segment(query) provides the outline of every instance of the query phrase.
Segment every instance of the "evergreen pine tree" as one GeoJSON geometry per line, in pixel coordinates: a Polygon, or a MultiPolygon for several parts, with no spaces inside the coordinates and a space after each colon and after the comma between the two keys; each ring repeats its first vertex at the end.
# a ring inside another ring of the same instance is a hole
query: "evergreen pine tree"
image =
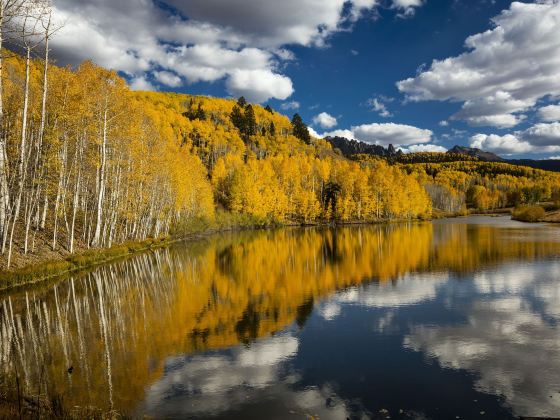
{"type": "Polygon", "coordinates": [[[255,114],[253,107],[250,104],[246,106],[245,111],[245,133],[247,136],[251,136],[257,134],[257,124],[255,114]]]}
{"type": "Polygon", "coordinates": [[[295,113],[292,119],[292,129],[293,135],[303,141],[307,144],[310,144],[311,138],[307,127],[298,113],[295,113]]]}
{"type": "Polygon", "coordinates": [[[237,104],[241,109],[243,109],[247,106],[247,102],[245,98],[242,96],[238,99],[237,104]]]}
{"type": "Polygon", "coordinates": [[[201,121],[205,121],[206,119],[206,114],[200,103],[198,104],[198,108],[196,112],[196,117],[194,118],[201,120],[201,121]]]}
{"type": "Polygon", "coordinates": [[[230,115],[230,119],[233,125],[242,133],[245,131],[245,118],[239,106],[235,104],[230,115]]]}

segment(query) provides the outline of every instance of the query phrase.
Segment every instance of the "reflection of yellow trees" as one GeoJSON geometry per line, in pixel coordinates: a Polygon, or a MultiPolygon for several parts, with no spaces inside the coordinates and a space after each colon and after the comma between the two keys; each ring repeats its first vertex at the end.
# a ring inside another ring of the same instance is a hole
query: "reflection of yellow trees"
{"type": "Polygon", "coordinates": [[[446,269],[459,272],[466,272],[475,270],[482,266],[499,263],[505,260],[532,260],[553,255],[558,255],[560,248],[556,229],[548,227],[540,229],[513,228],[505,229],[497,229],[488,225],[453,224],[442,225],[434,239],[430,253],[432,260],[432,268],[437,269],[446,269]]]}
{"type": "Polygon", "coordinates": [[[177,354],[231,346],[276,332],[295,322],[302,327],[316,303],[336,290],[372,281],[395,281],[408,272],[443,270],[467,271],[509,259],[529,259],[560,254],[560,243],[537,236],[543,232],[531,229],[498,229],[485,225],[419,223],[382,226],[363,226],[333,229],[289,229],[220,235],[201,243],[176,247],[101,268],[80,279],[68,281],[52,288],[12,296],[0,304],[0,357],[5,374],[12,374],[16,365],[29,391],[36,390],[43,365],[50,393],[63,393],[67,402],[80,405],[94,404],[131,411],[143,397],[145,387],[161,376],[166,357],[177,354]],[[70,377],[65,371],[71,364],[76,369],[70,377]]]}

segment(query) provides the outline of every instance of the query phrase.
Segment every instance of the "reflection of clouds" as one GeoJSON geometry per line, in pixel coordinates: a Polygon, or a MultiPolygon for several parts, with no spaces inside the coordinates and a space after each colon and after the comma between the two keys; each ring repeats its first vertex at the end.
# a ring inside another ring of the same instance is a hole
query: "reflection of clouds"
{"type": "Polygon", "coordinates": [[[250,348],[246,348],[241,351],[238,356],[239,365],[244,366],[272,366],[276,365],[284,359],[296,355],[298,348],[298,340],[294,337],[286,336],[284,337],[279,337],[266,341],[254,343],[250,348]]]}
{"type": "Polygon", "coordinates": [[[514,265],[502,268],[498,271],[489,271],[475,275],[474,284],[476,288],[473,303],[468,306],[454,306],[465,310],[467,319],[465,324],[453,326],[416,326],[404,341],[405,347],[424,352],[431,357],[435,357],[443,367],[469,370],[480,375],[475,385],[482,391],[498,395],[503,395],[518,415],[535,416],[558,416],[560,409],[560,330],[546,319],[558,318],[559,310],[558,274],[560,270],[560,264],[555,262],[526,265],[514,265]]]}
{"type": "MultiPolygon", "coordinates": [[[[550,316],[560,320],[560,289],[559,285],[555,282],[548,282],[550,283],[541,284],[537,285],[535,289],[535,297],[542,301],[544,308],[544,312],[550,316]]],[[[558,272],[557,270],[556,272],[557,277],[560,272],[560,267],[558,272]]]]}
{"type": "Polygon", "coordinates": [[[332,320],[339,316],[341,311],[341,306],[337,302],[331,301],[329,299],[329,301],[322,305],[319,310],[320,315],[326,320],[332,320]]]}
{"type": "Polygon", "coordinates": [[[496,293],[501,293],[518,294],[524,288],[531,285],[535,278],[535,269],[534,265],[515,265],[511,266],[500,267],[499,271],[491,270],[476,273],[474,276],[474,283],[478,291],[485,294],[496,293]]]}
{"type": "Polygon", "coordinates": [[[540,304],[543,309],[543,315],[560,320],[560,288],[557,281],[560,271],[560,262],[550,262],[548,263],[526,265],[515,265],[503,268],[499,271],[489,271],[477,274],[474,279],[476,287],[479,293],[488,294],[498,294],[521,295],[540,304]]]}
{"type": "Polygon", "coordinates": [[[389,310],[382,316],[377,320],[377,324],[374,330],[380,333],[388,332],[393,329],[394,325],[395,315],[396,315],[395,311],[389,310]]]}
{"type": "Polygon", "coordinates": [[[321,388],[310,388],[299,391],[294,389],[294,384],[299,380],[297,374],[282,373],[283,363],[296,355],[298,348],[298,339],[288,334],[254,342],[250,347],[237,347],[225,354],[213,353],[191,357],[173,357],[167,361],[165,375],[147,390],[147,396],[141,411],[159,417],[167,417],[210,416],[241,408],[246,404],[251,404],[266,400],[269,405],[272,400],[278,401],[278,408],[266,414],[280,418],[290,415],[317,414],[322,418],[347,418],[349,413],[343,401],[338,398],[328,386],[321,388]]]}
{"type": "Polygon", "coordinates": [[[346,290],[337,294],[326,302],[320,307],[319,312],[324,319],[331,320],[340,315],[342,305],[355,305],[376,308],[393,308],[418,304],[432,299],[436,297],[438,286],[448,279],[448,275],[441,273],[425,273],[423,274],[407,274],[399,278],[396,282],[380,283],[372,283],[364,287],[357,287],[346,290]]]}

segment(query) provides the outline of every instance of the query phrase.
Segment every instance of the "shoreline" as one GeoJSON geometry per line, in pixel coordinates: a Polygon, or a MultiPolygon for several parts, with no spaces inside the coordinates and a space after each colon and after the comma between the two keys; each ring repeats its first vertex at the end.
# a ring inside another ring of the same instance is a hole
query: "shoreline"
{"type": "Polygon", "coordinates": [[[216,234],[246,230],[258,230],[274,228],[303,227],[325,227],[368,225],[395,224],[411,222],[413,223],[430,222],[443,219],[452,219],[471,216],[504,216],[510,214],[505,212],[475,212],[467,214],[448,214],[441,217],[434,217],[425,220],[417,219],[407,220],[403,219],[371,221],[319,222],[308,223],[262,224],[257,223],[218,227],[208,227],[174,237],[151,238],[141,241],[132,241],[106,248],[94,248],[78,253],[72,254],[60,260],[46,260],[36,264],[30,264],[14,270],[0,272],[0,294],[33,285],[53,280],[69,275],[86,271],[105,264],[137,255],[147,251],[159,249],[170,246],[175,243],[196,241],[216,234]]]}
{"type": "Polygon", "coordinates": [[[272,228],[338,226],[371,225],[430,221],[434,219],[419,220],[409,220],[399,219],[397,220],[363,221],[327,222],[321,221],[310,223],[277,223],[263,224],[257,223],[218,227],[207,227],[174,237],[151,238],[141,241],[130,241],[107,248],[93,248],[66,256],[62,259],[48,259],[35,264],[31,264],[12,270],[7,270],[0,272],[0,294],[28,286],[45,282],[65,276],[89,270],[98,266],[140,254],[149,251],[167,247],[175,243],[195,241],[220,233],[248,230],[259,230],[272,228]]]}
{"type": "Polygon", "coordinates": [[[217,229],[213,228],[192,232],[179,237],[169,237],[151,238],[141,241],[130,241],[107,248],[92,248],[82,252],[71,254],[61,260],[46,260],[36,264],[30,264],[14,270],[0,272],[0,294],[21,288],[57,279],[69,275],[87,271],[96,267],[154,250],[164,248],[176,243],[187,241],[196,241],[215,234],[236,231],[262,228],[256,225],[254,226],[237,226],[217,229]]]}

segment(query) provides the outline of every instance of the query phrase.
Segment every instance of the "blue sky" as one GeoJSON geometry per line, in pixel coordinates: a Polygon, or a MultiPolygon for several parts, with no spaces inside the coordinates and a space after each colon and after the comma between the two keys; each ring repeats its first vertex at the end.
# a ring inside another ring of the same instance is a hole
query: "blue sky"
{"type": "Polygon", "coordinates": [[[405,150],[444,150],[456,144],[473,146],[515,157],[551,158],[560,155],[560,4],[557,0],[515,2],[500,0],[264,0],[99,0],[54,0],[56,12],[66,23],[64,29],[53,42],[53,51],[60,63],[76,64],[87,58],[121,72],[134,89],[173,91],[226,97],[243,95],[252,101],[268,104],[288,115],[298,112],[317,134],[337,134],[372,143],[398,145],[405,150]]]}

